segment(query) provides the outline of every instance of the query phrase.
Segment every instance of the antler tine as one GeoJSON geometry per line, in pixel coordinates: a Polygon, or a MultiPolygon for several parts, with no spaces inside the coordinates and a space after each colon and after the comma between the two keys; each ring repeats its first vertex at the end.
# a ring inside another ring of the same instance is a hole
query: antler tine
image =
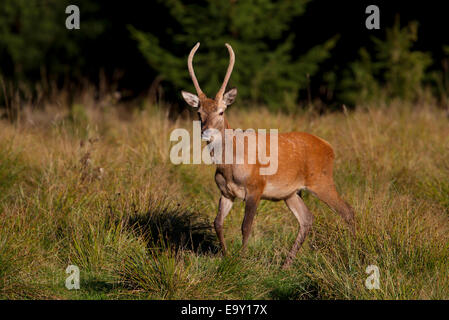
{"type": "Polygon", "coordinates": [[[199,96],[203,96],[204,94],[200,87],[193,68],[193,58],[196,52],[200,45],[199,41],[192,49],[188,57],[188,70],[198,95],[199,96]]]}
{"type": "Polygon", "coordinates": [[[229,80],[232,72],[233,70],[235,59],[235,55],[233,50],[231,46],[227,43],[225,45],[227,48],[229,53],[230,59],[226,74],[223,82],[221,87],[216,96],[216,98],[220,99],[222,98],[229,80]]]}

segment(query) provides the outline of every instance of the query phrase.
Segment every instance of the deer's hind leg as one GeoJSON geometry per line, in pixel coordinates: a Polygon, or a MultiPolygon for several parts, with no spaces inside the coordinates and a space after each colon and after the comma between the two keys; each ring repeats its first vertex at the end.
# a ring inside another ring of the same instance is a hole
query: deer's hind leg
{"type": "Polygon", "coordinates": [[[286,204],[298,220],[300,227],[297,237],[294,244],[289,253],[283,265],[284,270],[290,266],[298,251],[311,229],[313,222],[313,216],[299,195],[295,193],[284,201],[286,204]]]}
{"type": "Polygon", "coordinates": [[[349,226],[353,234],[355,234],[355,226],[354,211],[352,207],[340,197],[332,180],[328,182],[330,183],[325,183],[318,185],[308,187],[309,190],[317,196],[320,200],[324,202],[333,210],[341,216],[349,226]]]}

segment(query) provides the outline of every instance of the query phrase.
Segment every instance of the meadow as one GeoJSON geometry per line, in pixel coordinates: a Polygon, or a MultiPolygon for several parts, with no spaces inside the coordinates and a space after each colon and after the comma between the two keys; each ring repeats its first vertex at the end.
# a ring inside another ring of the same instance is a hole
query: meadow
{"type": "Polygon", "coordinates": [[[0,298],[5,299],[431,299],[449,299],[449,118],[447,112],[428,103],[409,104],[394,102],[388,104],[359,106],[354,110],[319,114],[310,107],[293,114],[271,113],[262,107],[239,108],[239,101],[226,112],[232,128],[277,128],[280,132],[307,131],[331,142],[336,154],[334,175],[338,191],[356,211],[357,233],[353,237],[341,218],[311,194],[304,193],[305,202],[315,217],[314,226],[290,269],[282,271],[281,266],[296,236],[299,224],[283,202],[261,201],[246,255],[239,255],[244,204],[238,201],[225,221],[224,230],[230,254],[224,258],[220,255],[213,225],[220,193],[214,182],[214,167],[210,165],[175,165],[170,162],[170,132],[177,127],[191,130],[193,119],[186,114],[174,120],[168,117],[167,107],[144,103],[132,109],[82,98],[71,107],[48,103],[43,110],[24,109],[16,122],[0,120],[0,298]],[[80,290],[68,290],[65,286],[67,265],[77,265],[80,270],[80,290]],[[379,266],[380,289],[368,290],[365,286],[368,265],[379,266]]]}

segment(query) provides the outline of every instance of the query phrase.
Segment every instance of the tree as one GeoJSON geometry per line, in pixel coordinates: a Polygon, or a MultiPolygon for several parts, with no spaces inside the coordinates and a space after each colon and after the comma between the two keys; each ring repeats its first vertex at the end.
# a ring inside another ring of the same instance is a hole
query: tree
{"type": "Polygon", "coordinates": [[[399,18],[397,18],[395,24],[386,30],[385,41],[374,37],[372,39],[375,51],[373,56],[364,48],[360,49],[360,60],[351,63],[348,71],[342,82],[343,90],[343,100],[350,103],[366,102],[371,100],[397,98],[408,101],[412,101],[419,98],[425,78],[427,69],[432,63],[431,54],[412,49],[417,39],[418,23],[415,21],[411,22],[405,27],[401,28],[399,18]]]}
{"type": "Polygon", "coordinates": [[[66,13],[65,8],[70,4],[70,0],[2,0],[0,15],[0,73],[5,74],[11,79],[23,81],[40,79],[43,73],[55,76],[68,75],[73,76],[76,71],[73,67],[82,64],[84,57],[81,53],[83,48],[82,43],[85,39],[92,39],[102,32],[103,28],[102,22],[89,18],[90,13],[95,12],[97,6],[85,0],[77,1],[77,5],[80,7],[83,19],[81,29],[74,31],[67,30],[65,26],[66,13]]]}
{"type": "Polygon", "coordinates": [[[196,42],[200,41],[201,45],[194,62],[196,73],[202,88],[210,96],[214,96],[220,85],[229,60],[224,43],[230,43],[236,54],[236,63],[230,84],[239,88],[239,97],[255,102],[267,104],[273,108],[285,108],[295,104],[300,90],[308,86],[308,75],[312,76],[319,70],[319,63],[329,57],[329,52],[336,42],[336,37],[310,49],[302,57],[294,57],[292,53],[295,43],[295,34],[289,29],[293,19],[303,14],[308,0],[252,0],[246,1],[224,0],[206,0],[191,4],[187,4],[180,0],[165,0],[164,3],[176,24],[172,29],[167,30],[166,36],[162,39],[151,33],[146,33],[131,27],[129,28],[133,38],[137,40],[138,46],[152,68],[156,70],[165,81],[178,90],[193,88],[187,70],[186,62],[188,54],[196,42]],[[180,32],[175,32],[174,28],[179,28],[180,32]]]}

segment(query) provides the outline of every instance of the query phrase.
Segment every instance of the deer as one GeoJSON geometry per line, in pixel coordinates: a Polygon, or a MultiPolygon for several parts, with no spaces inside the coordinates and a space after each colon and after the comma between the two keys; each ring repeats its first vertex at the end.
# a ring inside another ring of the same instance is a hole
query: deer
{"type": "MultiPolygon", "coordinates": [[[[223,232],[224,220],[229,213],[236,198],[245,201],[244,216],[241,228],[242,236],[242,244],[241,251],[245,253],[258,206],[261,200],[279,201],[283,200],[299,223],[299,230],[296,239],[283,264],[284,269],[289,268],[312,227],[314,217],[305,204],[302,198],[302,190],[306,190],[325,203],[333,211],[340,215],[349,226],[352,233],[355,234],[355,221],[353,208],[341,198],[336,189],[333,177],[333,164],[335,156],[332,146],[326,141],[314,135],[303,132],[278,133],[278,168],[275,174],[267,175],[261,175],[258,169],[264,165],[257,161],[251,165],[248,161],[239,164],[233,163],[224,163],[216,164],[215,181],[221,193],[218,205],[218,213],[213,223],[223,256],[228,254],[223,232]]],[[[193,58],[200,45],[199,41],[192,49],[188,57],[188,70],[197,95],[186,91],[181,92],[183,98],[188,105],[198,110],[202,140],[206,140],[208,144],[213,140],[206,134],[212,128],[224,136],[225,130],[231,128],[224,114],[227,107],[233,103],[237,95],[237,87],[225,92],[234,67],[235,55],[231,46],[226,42],[229,55],[229,64],[222,84],[214,99],[208,98],[200,87],[193,68],[193,58]]]]}

